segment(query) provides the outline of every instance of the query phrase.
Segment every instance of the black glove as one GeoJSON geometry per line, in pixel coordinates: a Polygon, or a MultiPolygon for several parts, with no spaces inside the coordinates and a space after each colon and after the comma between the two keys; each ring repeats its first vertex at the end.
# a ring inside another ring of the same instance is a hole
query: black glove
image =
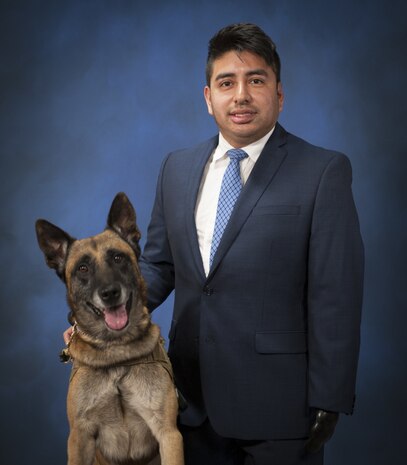
{"type": "Polygon", "coordinates": [[[318,451],[332,436],[334,432],[339,416],[338,412],[332,412],[321,410],[317,410],[316,419],[310,430],[309,440],[306,443],[305,448],[308,453],[314,453],[318,451]]]}

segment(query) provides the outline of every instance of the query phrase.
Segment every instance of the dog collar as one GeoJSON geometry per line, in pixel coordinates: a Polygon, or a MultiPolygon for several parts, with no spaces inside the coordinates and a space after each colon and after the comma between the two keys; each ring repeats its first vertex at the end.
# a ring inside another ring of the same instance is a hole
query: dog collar
{"type": "Polygon", "coordinates": [[[59,357],[61,362],[64,363],[72,362],[73,360],[69,349],[74,336],[77,331],[79,331],[78,326],[76,321],[75,320],[72,330],[72,334],[71,332],[70,338],[64,349],[60,352],[59,357]]]}

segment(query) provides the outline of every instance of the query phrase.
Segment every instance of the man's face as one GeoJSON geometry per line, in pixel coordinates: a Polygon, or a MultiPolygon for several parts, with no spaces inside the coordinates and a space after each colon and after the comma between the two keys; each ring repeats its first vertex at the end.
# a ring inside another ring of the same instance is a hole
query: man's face
{"type": "Polygon", "coordinates": [[[204,94],[209,114],[213,115],[221,133],[230,144],[236,148],[242,147],[254,142],[268,133],[276,123],[279,114],[283,106],[283,96],[281,83],[277,83],[274,71],[259,55],[246,51],[241,52],[229,51],[214,61],[210,85],[205,87],[204,94]]]}

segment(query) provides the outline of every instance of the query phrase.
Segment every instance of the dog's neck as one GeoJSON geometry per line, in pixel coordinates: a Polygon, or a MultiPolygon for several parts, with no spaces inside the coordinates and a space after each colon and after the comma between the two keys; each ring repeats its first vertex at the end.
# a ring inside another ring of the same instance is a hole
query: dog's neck
{"type": "Polygon", "coordinates": [[[160,331],[158,326],[148,321],[148,324],[140,337],[128,342],[124,344],[107,343],[100,339],[95,338],[80,328],[77,323],[74,326],[74,330],[68,347],[70,355],[74,362],[86,365],[93,368],[103,368],[124,365],[131,361],[137,360],[150,354],[159,342],[160,338],[160,331]]]}
{"type": "Polygon", "coordinates": [[[86,342],[92,345],[99,346],[104,343],[103,340],[95,337],[90,334],[82,329],[76,321],[74,323],[72,337],[76,334],[82,339],[86,342]]]}

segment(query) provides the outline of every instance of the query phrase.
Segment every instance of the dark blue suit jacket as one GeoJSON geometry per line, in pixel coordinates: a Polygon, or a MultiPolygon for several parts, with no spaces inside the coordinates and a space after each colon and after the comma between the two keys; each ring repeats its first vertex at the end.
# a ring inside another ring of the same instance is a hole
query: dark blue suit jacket
{"type": "Polygon", "coordinates": [[[218,249],[209,276],[205,277],[199,249],[194,218],[195,206],[204,166],[219,141],[216,137],[192,149],[171,153],[163,163],[158,182],[156,198],[141,266],[148,286],[149,308],[153,311],[175,288],[175,300],[169,350],[178,386],[188,401],[189,407],[181,416],[181,422],[196,426],[208,415],[215,430],[223,436],[248,439],[306,438],[312,418],[312,407],[351,414],[353,408],[359,341],[363,275],[363,247],[351,187],[351,165],[343,154],[318,148],[288,133],[278,123],[241,193],[218,249]]]}

